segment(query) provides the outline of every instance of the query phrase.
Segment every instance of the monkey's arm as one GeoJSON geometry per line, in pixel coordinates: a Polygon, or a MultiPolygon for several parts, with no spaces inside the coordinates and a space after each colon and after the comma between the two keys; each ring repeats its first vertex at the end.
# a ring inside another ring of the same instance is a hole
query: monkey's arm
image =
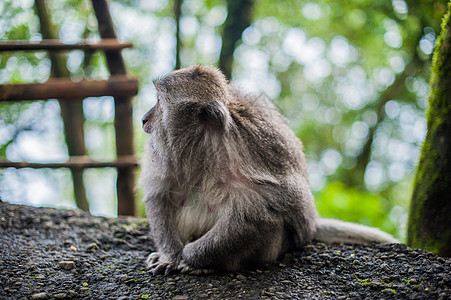
{"type": "Polygon", "coordinates": [[[169,194],[162,192],[147,195],[145,199],[146,210],[152,234],[158,251],[150,254],[147,260],[147,266],[154,275],[159,274],[168,274],[176,268],[180,260],[181,253],[183,249],[183,245],[176,233],[174,217],[174,210],[169,194]]]}

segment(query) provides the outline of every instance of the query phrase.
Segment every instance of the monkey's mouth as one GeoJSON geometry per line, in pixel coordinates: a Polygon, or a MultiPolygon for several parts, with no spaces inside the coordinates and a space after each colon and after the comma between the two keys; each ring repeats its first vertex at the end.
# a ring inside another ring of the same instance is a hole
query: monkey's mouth
{"type": "Polygon", "coordinates": [[[148,123],[149,123],[149,120],[147,116],[147,113],[146,113],[143,118],[142,121],[142,127],[144,131],[144,132],[149,133],[147,132],[151,129],[147,127],[150,127],[148,123]]]}
{"type": "Polygon", "coordinates": [[[143,130],[147,133],[150,133],[152,126],[156,116],[162,109],[161,105],[159,101],[157,101],[157,104],[152,108],[143,116],[142,123],[143,130]]]}

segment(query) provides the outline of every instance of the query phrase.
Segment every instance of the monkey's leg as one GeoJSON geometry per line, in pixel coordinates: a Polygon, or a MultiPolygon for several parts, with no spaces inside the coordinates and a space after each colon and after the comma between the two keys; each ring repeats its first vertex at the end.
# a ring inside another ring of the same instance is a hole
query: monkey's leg
{"type": "Polygon", "coordinates": [[[154,240],[158,251],[150,254],[147,260],[147,267],[154,275],[161,274],[168,274],[175,270],[180,260],[181,254],[183,249],[183,245],[179,238],[175,228],[174,215],[174,208],[169,195],[166,193],[158,193],[151,195],[147,195],[145,199],[146,211],[152,234],[154,240]]]}
{"type": "Polygon", "coordinates": [[[206,274],[218,269],[223,269],[231,271],[238,269],[241,265],[249,262],[256,263],[275,261],[280,253],[283,235],[281,226],[276,222],[263,221],[258,218],[247,218],[241,214],[235,213],[232,208],[229,212],[225,213],[212,229],[199,239],[186,245],[183,250],[182,260],[177,268],[183,273],[206,274]]]}

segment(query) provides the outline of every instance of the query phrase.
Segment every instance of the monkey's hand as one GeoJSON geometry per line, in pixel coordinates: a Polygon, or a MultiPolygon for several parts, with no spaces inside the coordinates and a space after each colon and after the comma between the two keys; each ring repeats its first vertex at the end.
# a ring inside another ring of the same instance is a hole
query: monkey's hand
{"type": "Polygon", "coordinates": [[[164,254],[160,252],[152,252],[148,257],[146,262],[147,266],[147,267],[153,275],[168,275],[177,271],[178,259],[175,258],[164,254]]]}

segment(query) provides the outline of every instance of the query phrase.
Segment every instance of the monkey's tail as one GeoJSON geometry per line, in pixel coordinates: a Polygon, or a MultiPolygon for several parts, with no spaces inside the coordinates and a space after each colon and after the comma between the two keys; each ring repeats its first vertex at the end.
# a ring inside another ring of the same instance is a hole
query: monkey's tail
{"type": "Polygon", "coordinates": [[[317,231],[315,237],[316,240],[334,243],[367,243],[373,241],[384,243],[398,243],[400,242],[389,234],[378,229],[358,224],[336,220],[319,218],[316,225],[317,231]]]}

